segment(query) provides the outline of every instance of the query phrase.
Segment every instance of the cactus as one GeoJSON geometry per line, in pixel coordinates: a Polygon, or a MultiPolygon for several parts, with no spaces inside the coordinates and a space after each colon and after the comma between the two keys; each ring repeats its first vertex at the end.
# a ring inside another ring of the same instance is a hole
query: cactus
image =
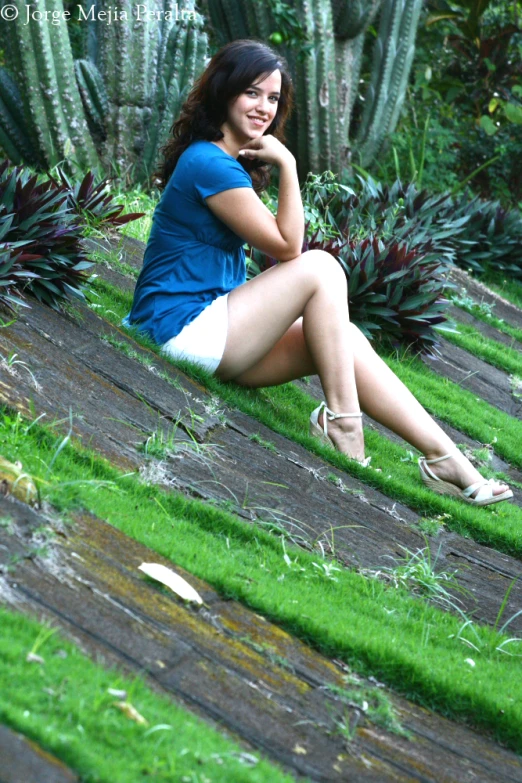
{"type": "Polygon", "coordinates": [[[170,29],[168,38],[160,48],[161,55],[158,71],[158,86],[150,121],[148,125],[145,144],[140,163],[143,178],[149,177],[159,163],[158,148],[167,139],[173,122],[178,118],[182,105],[194,83],[206,63],[208,48],[208,36],[203,30],[203,19],[197,15],[194,19],[182,20],[170,29]]]}
{"type": "Polygon", "coordinates": [[[357,152],[363,164],[374,156],[379,150],[383,137],[383,130],[391,129],[395,126],[404,98],[409,73],[414,52],[415,35],[422,4],[419,0],[384,0],[381,12],[379,33],[374,46],[372,76],[367,93],[365,108],[356,138],[357,152]]]}
{"type": "MultiPolygon", "coordinates": [[[[401,108],[414,51],[414,44],[422,0],[296,0],[290,5],[297,13],[306,37],[313,45],[303,62],[296,53],[296,48],[283,41],[280,48],[290,67],[295,88],[296,117],[291,118],[288,128],[288,142],[296,157],[301,179],[310,171],[331,170],[340,173],[355,155],[364,166],[377,153],[386,135],[393,131],[401,108]],[[351,126],[354,103],[357,96],[365,33],[382,4],[380,27],[374,50],[371,83],[365,97],[365,110],[355,138],[351,126]]],[[[201,0],[202,6],[217,34],[221,44],[236,37],[222,21],[230,12],[233,5],[247,31],[247,36],[265,39],[278,28],[281,2],[254,0],[201,0]]]]}
{"type": "Polygon", "coordinates": [[[19,90],[14,80],[4,68],[0,68],[0,142],[8,157],[15,164],[25,160],[33,164],[37,162],[32,149],[31,141],[26,132],[24,126],[25,122],[23,101],[19,90]]]}
{"type": "Polygon", "coordinates": [[[87,119],[93,135],[98,134],[104,138],[106,134],[105,127],[105,121],[109,110],[108,99],[102,78],[98,70],[94,64],[88,60],[79,59],[74,61],[75,74],[87,119]]]}
{"type": "MultiPolygon", "coordinates": [[[[88,130],[79,93],[75,81],[70,78],[73,68],[72,54],[65,22],[58,26],[34,19],[26,25],[20,12],[17,17],[4,26],[2,41],[6,43],[8,62],[20,92],[24,95],[23,108],[24,123],[30,125],[34,145],[33,158],[53,165],[74,153],[74,157],[80,167],[95,167],[99,161],[98,156],[88,130]]],[[[62,0],[37,0],[33,5],[38,10],[46,10],[51,13],[63,12],[62,0]]]]}
{"type": "MultiPolygon", "coordinates": [[[[170,0],[155,0],[147,5],[147,13],[139,20],[134,13],[134,21],[103,26],[98,32],[98,66],[106,87],[109,107],[107,119],[107,142],[104,146],[104,159],[116,162],[117,166],[133,166],[132,181],[144,181],[150,176],[157,163],[159,147],[165,142],[172,124],[179,114],[182,103],[197,76],[204,66],[208,44],[207,34],[202,30],[203,20],[196,11],[193,0],[183,5],[184,16],[176,20],[177,6],[170,0]],[[168,13],[172,14],[172,20],[166,18],[168,13]]],[[[131,20],[135,6],[128,0],[117,7],[131,20]]]]}
{"type": "Polygon", "coordinates": [[[368,2],[365,0],[332,0],[333,25],[336,37],[341,40],[348,39],[353,39],[359,36],[367,27],[374,15],[375,9],[375,3],[368,2]]]}
{"type": "MultiPolygon", "coordinates": [[[[109,24],[95,18],[103,4],[94,1],[89,8],[95,13],[82,23],[88,25],[84,49],[88,58],[73,61],[66,21],[55,24],[33,20],[25,26],[22,12],[15,21],[0,26],[0,47],[4,49],[10,70],[0,68],[0,145],[10,159],[49,168],[65,158],[79,170],[95,168],[99,165],[132,168],[131,182],[143,182],[157,165],[158,151],[163,144],[189,90],[207,61],[208,38],[203,29],[204,19],[196,12],[194,0],[188,0],[179,11],[173,0],[151,0],[140,14],[130,0],[123,0],[115,8],[118,17],[109,24]]],[[[31,8],[44,12],[63,12],[63,0],[34,0],[31,8]]]]}
{"type": "MultiPolygon", "coordinates": [[[[75,159],[81,169],[95,167],[100,161],[88,130],[78,89],[75,81],[70,79],[74,66],[66,24],[51,25],[44,21],[34,20],[25,26],[19,16],[15,24],[16,34],[21,42],[22,66],[31,95],[29,101],[32,119],[39,135],[40,146],[46,153],[46,157],[53,165],[68,155],[72,145],[75,159]]],[[[63,0],[39,0],[36,5],[52,13],[63,13],[63,0]]]]}
{"type": "MultiPolygon", "coordinates": [[[[0,45],[5,51],[9,68],[0,72],[0,144],[10,157],[49,166],[68,156],[80,168],[96,168],[98,163],[132,168],[131,182],[144,181],[157,166],[158,150],[163,145],[189,91],[207,61],[208,38],[193,0],[183,5],[181,19],[173,0],[150,0],[143,18],[138,20],[132,0],[124,0],[116,7],[120,20],[111,24],[89,21],[86,40],[87,59],[73,61],[65,20],[56,26],[34,20],[26,26],[21,16],[0,29],[0,45]]],[[[310,171],[329,170],[339,172],[355,155],[364,166],[378,151],[386,135],[394,129],[401,108],[413,55],[416,31],[422,0],[296,0],[291,8],[292,24],[300,27],[307,46],[296,46],[291,37],[281,43],[281,50],[289,64],[295,85],[296,110],[288,125],[289,145],[296,154],[300,177],[310,171]],[[357,95],[365,31],[382,4],[379,31],[374,49],[371,81],[366,94],[364,111],[355,138],[351,126],[354,103],[357,95]]],[[[199,0],[214,28],[219,46],[238,37],[269,38],[289,17],[282,0],[199,0]]],[[[63,11],[63,0],[33,0],[40,11],[63,11]]],[[[92,3],[95,14],[102,3],[92,3]]]]}

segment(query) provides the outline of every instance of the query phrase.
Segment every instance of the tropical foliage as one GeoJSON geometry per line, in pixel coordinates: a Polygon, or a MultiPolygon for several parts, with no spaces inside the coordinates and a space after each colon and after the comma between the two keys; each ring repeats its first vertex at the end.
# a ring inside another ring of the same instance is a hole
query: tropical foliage
{"type": "Polygon", "coordinates": [[[84,299],[88,281],[87,270],[94,266],[86,257],[81,245],[82,230],[87,220],[96,225],[121,225],[140,217],[144,213],[131,213],[121,217],[122,206],[113,204],[113,197],[105,194],[106,180],[93,188],[93,174],[88,172],[81,183],[72,185],[59,168],[60,183],[50,175],[42,177],[22,167],[12,167],[7,159],[0,164],[0,303],[12,310],[17,305],[29,307],[24,293],[29,293],[58,311],[63,300],[73,297],[84,299]]]}
{"type": "Polygon", "coordinates": [[[500,2],[493,0],[428,0],[423,10],[418,30],[417,47],[403,111],[395,133],[389,139],[386,152],[367,166],[371,173],[388,182],[399,176],[414,178],[436,193],[454,187],[471,175],[473,193],[493,200],[500,199],[503,205],[516,206],[522,198],[522,182],[517,167],[511,164],[522,156],[522,14],[519,0],[500,2]],[[424,168],[424,180],[420,175],[424,168]]]}
{"type": "MultiPolygon", "coordinates": [[[[397,206],[396,199],[390,205],[388,191],[372,181],[362,184],[361,195],[335,182],[330,171],[321,177],[309,176],[303,194],[307,219],[302,252],[313,249],[322,249],[336,257],[346,273],[348,282],[350,317],[368,337],[386,337],[396,343],[402,343],[429,354],[437,348],[437,334],[433,327],[453,328],[446,314],[448,302],[442,292],[450,286],[447,275],[453,256],[452,249],[444,244],[448,236],[463,221],[448,221],[448,225],[430,232],[432,218],[440,199],[423,199],[425,211],[420,220],[405,219],[407,208],[397,206]]],[[[253,276],[275,264],[276,260],[250,247],[249,252],[249,275],[253,276]]],[[[411,211],[420,206],[414,199],[414,188],[410,187],[404,195],[411,211]]],[[[397,200],[402,187],[398,182],[394,195],[397,200]]]]}

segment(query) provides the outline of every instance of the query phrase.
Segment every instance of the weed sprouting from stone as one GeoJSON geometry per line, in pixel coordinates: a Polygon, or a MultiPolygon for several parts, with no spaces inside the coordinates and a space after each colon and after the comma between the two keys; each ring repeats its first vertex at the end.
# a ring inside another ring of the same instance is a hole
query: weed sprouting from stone
{"type": "Polygon", "coordinates": [[[457,570],[450,573],[434,570],[438,556],[432,559],[429,545],[414,552],[401,545],[404,555],[398,561],[395,565],[378,569],[364,568],[359,569],[359,573],[370,578],[379,578],[396,588],[402,588],[414,593],[428,598],[438,604],[449,608],[458,609],[456,602],[461,603],[461,601],[449,592],[447,586],[455,592],[463,593],[467,591],[459,583],[455,577],[457,570]]]}
{"type": "Polygon", "coordinates": [[[264,448],[274,453],[279,454],[279,453],[276,447],[273,443],[269,441],[264,439],[256,433],[252,433],[249,437],[249,440],[259,444],[264,448]]]}
{"type": "Polygon", "coordinates": [[[331,684],[325,685],[324,689],[344,704],[351,707],[355,710],[355,715],[345,712],[341,718],[336,721],[338,732],[349,741],[353,739],[357,727],[361,721],[368,721],[398,735],[409,738],[410,734],[401,724],[390,698],[380,687],[367,685],[359,678],[352,675],[342,675],[346,684],[344,687],[331,684]]]}
{"type": "Polygon", "coordinates": [[[432,536],[436,536],[444,528],[445,520],[452,517],[450,514],[445,513],[431,518],[421,518],[418,522],[418,529],[424,534],[432,536]]]}

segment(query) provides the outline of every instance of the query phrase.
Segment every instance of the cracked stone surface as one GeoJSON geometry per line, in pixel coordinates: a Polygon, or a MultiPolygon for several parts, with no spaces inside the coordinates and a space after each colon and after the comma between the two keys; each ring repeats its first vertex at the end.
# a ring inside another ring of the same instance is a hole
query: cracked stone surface
{"type": "MultiPolygon", "coordinates": [[[[391,700],[398,720],[409,733],[408,739],[371,723],[355,703],[342,701],[329,686],[346,687],[345,675],[351,672],[345,663],[324,657],[282,629],[233,600],[224,600],[211,586],[88,512],[75,512],[73,525],[60,526],[46,553],[34,554],[34,530],[55,523],[16,499],[0,498],[0,513],[12,519],[11,529],[0,528],[0,569],[12,592],[12,607],[57,624],[84,651],[106,665],[117,664],[128,673],[140,673],[155,690],[169,696],[241,742],[246,749],[256,748],[298,777],[306,775],[313,781],[374,781],[378,783],[409,780],[485,783],[491,781],[522,783],[520,758],[464,725],[454,723],[392,693],[374,678],[352,677],[358,686],[384,691],[391,700]],[[142,561],[166,564],[191,584],[204,599],[201,607],[186,604],[173,594],[145,578],[138,568],[142,561]],[[354,730],[351,740],[342,737],[337,728],[340,721],[354,730]],[[15,552],[20,556],[15,566],[6,570],[8,556],[15,552]]],[[[1,761],[15,764],[19,746],[9,745],[1,761]]],[[[75,778],[49,778],[55,783],[75,778]]]]}
{"type": "MultiPolygon", "coordinates": [[[[15,518],[13,530],[0,529],[0,565],[16,554],[21,557],[14,574],[0,566],[0,602],[55,621],[90,654],[98,653],[132,671],[146,670],[149,683],[237,736],[246,746],[258,748],[293,772],[317,780],[389,780],[522,781],[521,760],[473,731],[392,695],[400,719],[414,735],[409,741],[367,723],[354,705],[340,705],[326,686],[342,683],[343,664],[323,658],[285,632],[234,601],[224,601],[208,584],[177,568],[205,599],[204,610],[187,609],[149,584],[136,569],[142,560],[170,563],[104,522],[86,514],[76,516],[74,528],[64,528],[43,557],[32,530],[42,523],[43,510],[33,511],[11,498],[0,498],[15,518]],[[333,730],[335,719],[347,708],[356,736],[348,748],[333,730]]],[[[125,331],[114,327],[87,307],[78,305],[74,314],[62,315],[32,300],[30,311],[22,312],[14,325],[0,330],[0,354],[16,353],[27,366],[0,364],[0,400],[31,419],[41,414],[57,434],[67,434],[72,423],[72,437],[126,471],[136,471],[142,479],[228,509],[247,523],[285,532],[302,547],[334,555],[349,568],[378,568],[402,553],[401,546],[414,551],[425,546],[416,512],[338,469],[239,411],[230,409],[166,361],[134,342],[125,331]],[[160,459],[146,453],[151,443],[164,449],[160,459]],[[254,437],[273,444],[265,449],[254,437]]],[[[462,608],[478,620],[493,623],[512,579],[522,576],[522,564],[516,559],[444,530],[429,542],[439,570],[457,571],[460,584],[468,589],[462,608]]],[[[485,365],[467,380],[488,395],[499,380],[485,365]]],[[[514,614],[522,603],[521,579],[510,594],[505,617],[514,614]]],[[[125,262],[139,265],[143,244],[127,240],[125,262]]],[[[319,378],[312,378],[307,393],[322,399],[319,378]]],[[[120,286],[123,275],[103,267],[103,276],[120,286]]],[[[462,371],[461,357],[446,352],[445,357],[462,371]]],[[[500,388],[493,404],[511,405],[500,388]]],[[[522,632],[522,615],[511,626],[514,635],[522,632]]],[[[452,431],[454,439],[477,448],[474,442],[452,431]]],[[[412,481],[419,479],[412,465],[412,481]]]]}
{"type": "Polygon", "coordinates": [[[79,783],[79,778],[60,761],[32,741],[0,724],[0,754],[1,766],[0,777],[1,783],[50,783],[79,783]]]}
{"type": "MultiPolygon", "coordinates": [[[[401,546],[415,552],[426,544],[417,527],[419,514],[345,473],[325,464],[321,459],[239,411],[222,406],[219,412],[211,395],[156,354],[139,347],[123,330],[115,328],[85,307],[78,308],[78,318],[65,317],[35,301],[30,312],[22,314],[16,323],[0,332],[0,352],[16,352],[32,371],[13,376],[0,365],[0,399],[32,418],[31,409],[59,422],[55,430],[66,433],[70,427],[69,412],[73,411],[73,438],[98,451],[122,469],[161,473],[163,483],[182,493],[224,506],[251,523],[283,527],[300,544],[328,553],[331,549],[330,527],[343,526],[335,532],[335,555],[347,565],[375,569],[404,554],[401,546]],[[136,353],[153,362],[155,373],[106,342],[108,338],[130,346],[136,353]],[[165,459],[159,463],[143,453],[154,432],[157,442],[165,444],[165,459]],[[250,439],[253,435],[273,444],[274,452],[250,439]],[[174,381],[174,387],[160,376],[161,371],[174,381]]],[[[451,532],[443,531],[429,542],[439,570],[458,570],[458,580],[470,593],[460,597],[464,611],[475,612],[476,619],[493,623],[511,580],[522,572],[517,560],[451,532]]],[[[514,614],[521,605],[522,584],[516,583],[505,611],[514,614]]],[[[522,615],[511,624],[512,631],[522,631],[522,615]]],[[[317,378],[308,389],[311,394],[321,395],[317,378]]],[[[411,476],[419,481],[414,465],[411,476]]]]}

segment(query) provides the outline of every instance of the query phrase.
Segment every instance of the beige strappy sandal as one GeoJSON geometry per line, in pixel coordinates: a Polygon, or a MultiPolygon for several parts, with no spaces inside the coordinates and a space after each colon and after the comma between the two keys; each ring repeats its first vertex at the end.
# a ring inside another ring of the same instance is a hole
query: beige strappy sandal
{"type": "MultiPolygon", "coordinates": [[[[331,420],[344,417],[348,417],[353,418],[358,417],[362,417],[363,413],[342,413],[336,414],[327,407],[326,402],[323,401],[312,413],[310,417],[310,421],[309,434],[320,439],[323,443],[337,449],[334,443],[327,433],[327,419],[331,420]],[[324,407],[323,428],[318,423],[318,417],[324,407]]],[[[371,456],[361,460],[355,460],[364,467],[368,467],[371,461],[371,456]]]]}
{"type": "Polygon", "coordinates": [[[464,489],[461,489],[456,485],[444,480],[438,478],[428,466],[446,459],[453,457],[456,451],[438,458],[428,460],[424,457],[420,457],[418,461],[421,477],[424,484],[438,494],[443,494],[457,497],[466,502],[472,505],[479,506],[483,506],[509,499],[513,497],[513,491],[509,489],[500,494],[494,495],[493,493],[495,486],[500,486],[503,482],[493,479],[483,479],[475,483],[464,489]],[[470,497],[477,489],[478,491],[475,497],[470,497]]]}

